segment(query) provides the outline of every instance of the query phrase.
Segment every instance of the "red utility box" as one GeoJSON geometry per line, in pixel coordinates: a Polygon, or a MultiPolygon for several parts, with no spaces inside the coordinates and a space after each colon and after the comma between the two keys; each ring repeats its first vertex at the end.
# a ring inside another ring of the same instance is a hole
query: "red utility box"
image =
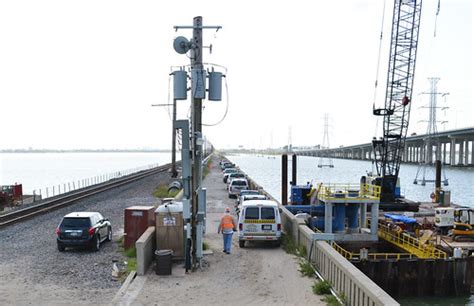
{"type": "Polygon", "coordinates": [[[155,206],[133,206],[125,209],[124,216],[124,233],[125,231],[124,248],[127,249],[133,247],[135,243],[146,230],[150,226],[154,226],[155,221],[154,216],[155,206]]]}

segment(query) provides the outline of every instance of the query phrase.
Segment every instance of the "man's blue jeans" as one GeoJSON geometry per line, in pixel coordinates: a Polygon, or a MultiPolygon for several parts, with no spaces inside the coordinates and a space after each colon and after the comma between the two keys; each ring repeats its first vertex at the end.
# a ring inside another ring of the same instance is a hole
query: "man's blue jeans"
{"type": "Polygon", "coordinates": [[[232,238],[233,232],[229,232],[231,233],[223,233],[224,246],[224,250],[226,253],[230,253],[231,249],[232,242],[232,238]]]}

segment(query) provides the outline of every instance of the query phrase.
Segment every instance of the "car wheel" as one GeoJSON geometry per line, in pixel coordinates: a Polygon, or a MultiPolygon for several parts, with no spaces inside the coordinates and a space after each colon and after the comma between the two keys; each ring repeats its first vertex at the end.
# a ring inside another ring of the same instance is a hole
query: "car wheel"
{"type": "Polygon", "coordinates": [[[99,251],[100,247],[100,237],[99,235],[95,235],[92,242],[92,250],[95,251],[99,251]]]}
{"type": "Polygon", "coordinates": [[[108,227],[107,240],[108,241],[112,241],[112,228],[110,227],[108,227]]]}
{"type": "Polygon", "coordinates": [[[57,241],[57,245],[59,252],[63,252],[65,251],[65,247],[62,243],[58,242],[57,241]]]}
{"type": "Polygon", "coordinates": [[[244,248],[245,246],[245,240],[239,240],[239,246],[240,248],[244,248]]]}

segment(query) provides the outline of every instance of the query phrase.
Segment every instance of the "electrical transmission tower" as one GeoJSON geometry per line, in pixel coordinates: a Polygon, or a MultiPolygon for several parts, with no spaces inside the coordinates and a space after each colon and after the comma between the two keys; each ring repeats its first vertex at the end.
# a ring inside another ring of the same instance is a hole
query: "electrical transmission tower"
{"type": "MultiPolygon", "coordinates": [[[[441,146],[438,135],[437,124],[438,122],[445,123],[445,121],[437,121],[437,108],[446,109],[446,107],[437,107],[437,95],[444,97],[450,93],[441,93],[437,91],[437,84],[440,79],[438,78],[432,77],[428,79],[431,85],[429,92],[425,92],[421,93],[430,95],[429,105],[421,108],[428,108],[429,119],[422,122],[428,122],[426,137],[424,140],[424,156],[420,163],[413,183],[416,184],[420,183],[420,185],[425,186],[426,184],[435,182],[434,176],[435,176],[433,155],[435,155],[435,159],[439,161],[441,154],[441,146]],[[431,174],[433,178],[426,177],[431,174]],[[433,152],[433,148],[435,148],[435,152],[433,152]]],[[[443,169],[443,183],[446,187],[448,184],[448,180],[443,169]]]]}
{"type": "Polygon", "coordinates": [[[333,161],[328,151],[323,151],[329,149],[329,116],[328,114],[324,114],[324,132],[323,139],[321,147],[322,151],[319,159],[318,168],[326,167],[333,168],[334,166],[333,161]],[[323,162],[327,159],[327,163],[323,162]],[[325,154],[327,158],[323,157],[325,154]]]}

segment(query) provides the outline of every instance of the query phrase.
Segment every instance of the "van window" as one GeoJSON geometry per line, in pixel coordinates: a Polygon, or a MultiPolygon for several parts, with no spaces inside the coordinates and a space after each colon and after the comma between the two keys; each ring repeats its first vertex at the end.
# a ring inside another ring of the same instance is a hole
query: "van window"
{"type": "Polygon", "coordinates": [[[245,219],[255,220],[258,220],[259,218],[259,208],[257,207],[248,207],[246,208],[245,219]]]}
{"type": "Polygon", "coordinates": [[[262,207],[261,210],[261,219],[263,220],[267,220],[271,219],[274,220],[275,218],[275,209],[271,207],[262,207]]]}
{"type": "Polygon", "coordinates": [[[245,181],[240,181],[240,180],[238,181],[234,180],[233,182],[232,180],[232,185],[235,186],[247,186],[247,182],[245,181]]]}

